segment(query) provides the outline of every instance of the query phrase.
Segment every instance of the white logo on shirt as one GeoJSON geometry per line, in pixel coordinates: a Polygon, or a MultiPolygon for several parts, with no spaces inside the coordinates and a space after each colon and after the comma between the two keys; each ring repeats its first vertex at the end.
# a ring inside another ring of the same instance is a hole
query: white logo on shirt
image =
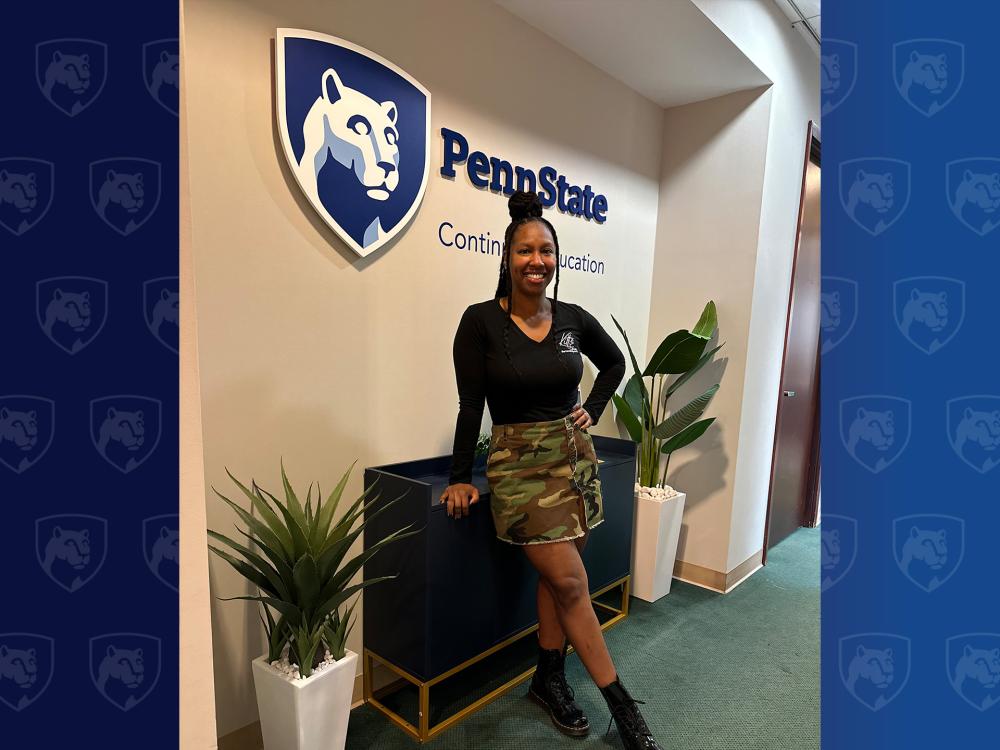
{"type": "Polygon", "coordinates": [[[562,334],[558,343],[559,349],[561,353],[579,353],[574,333],[570,331],[567,331],[562,334]]]}

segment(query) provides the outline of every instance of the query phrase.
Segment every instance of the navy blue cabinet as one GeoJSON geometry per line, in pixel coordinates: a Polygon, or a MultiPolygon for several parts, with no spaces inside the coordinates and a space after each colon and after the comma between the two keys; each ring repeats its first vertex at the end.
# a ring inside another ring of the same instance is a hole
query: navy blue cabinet
{"type": "MultiPolygon", "coordinates": [[[[364,589],[364,647],[425,682],[474,657],[537,622],[535,595],[537,576],[520,548],[497,539],[489,509],[489,487],[481,470],[472,476],[481,498],[466,518],[453,519],[438,501],[448,481],[450,455],[365,469],[365,488],[375,483],[380,497],[374,508],[401,495],[404,499],[370,521],[364,532],[364,547],[409,523],[424,532],[384,548],[365,565],[364,578],[398,574],[397,578],[364,589]]],[[[629,575],[634,508],[635,444],[630,441],[594,435],[606,520],[592,531],[583,555],[592,594],[629,575]]]]}

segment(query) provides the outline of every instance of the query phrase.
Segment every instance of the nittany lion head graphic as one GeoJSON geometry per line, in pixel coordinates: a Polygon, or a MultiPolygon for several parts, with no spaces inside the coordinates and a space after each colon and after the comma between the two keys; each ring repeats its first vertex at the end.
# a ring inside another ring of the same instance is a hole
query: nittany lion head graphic
{"type": "Polygon", "coordinates": [[[105,44],[93,40],[68,38],[50,40],[36,45],[36,81],[44,97],[64,114],[74,117],[91,105],[103,89],[106,77],[107,61],[107,48],[105,44]]]}
{"type": "Polygon", "coordinates": [[[1000,159],[993,157],[979,157],[956,160],[946,165],[946,188],[949,205],[954,216],[965,226],[980,236],[985,236],[1000,226],[1000,159]]]}
{"type": "Polygon", "coordinates": [[[15,711],[20,711],[38,699],[48,686],[52,678],[54,655],[53,640],[47,636],[31,633],[0,633],[0,703],[4,704],[15,711]]]}
{"type": "Polygon", "coordinates": [[[914,584],[928,593],[936,590],[956,572],[964,556],[964,521],[960,518],[942,515],[921,514],[904,516],[894,520],[892,532],[894,558],[900,571],[914,584]]]}
{"type": "Polygon", "coordinates": [[[936,114],[952,100],[961,88],[964,76],[964,45],[941,39],[912,39],[893,44],[893,65],[896,88],[907,103],[927,117],[936,114]]]}
{"type": "Polygon", "coordinates": [[[36,533],[36,557],[42,569],[51,580],[70,593],[77,591],[94,577],[103,565],[106,553],[107,523],[105,519],[89,515],[61,514],[37,519],[35,523],[36,533]]]}
{"type": "Polygon", "coordinates": [[[853,43],[838,39],[824,38],[822,44],[822,52],[820,58],[820,71],[822,114],[827,115],[835,109],[849,96],[855,85],[857,74],[857,46],[853,43]]]}
{"type": "Polygon", "coordinates": [[[92,682],[101,695],[121,710],[128,711],[144,699],[156,686],[160,672],[161,654],[161,641],[158,637],[137,633],[110,633],[90,639],[90,668],[92,682]]]}
{"type": "Polygon", "coordinates": [[[38,223],[47,211],[52,200],[54,167],[50,162],[27,158],[0,158],[0,225],[13,234],[19,236],[38,223]]]}
{"type": "Polygon", "coordinates": [[[897,696],[908,682],[910,659],[910,639],[887,633],[862,633],[840,639],[839,648],[840,676],[845,687],[852,696],[872,711],[881,709],[897,696]]]}
{"type": "Polygon", "coordinates": [[[841,162],[839,169],[841,203],[848,215],[854,222],[872,235],[877,236],[898,220],[908,206],[910,195],[910,164],[893,158],[871,157],[841,162]]]}
{"type": "Polygon", "coordinates": [[[428,169],[429,95],[416,81],[391,63],[342,39],[300,30],[278,29],[276,44],[276,76],[279,129],[288,162],[301,189],[326,222],[362,256],[386,242],[405,226],[423,194],[428,169]]]}

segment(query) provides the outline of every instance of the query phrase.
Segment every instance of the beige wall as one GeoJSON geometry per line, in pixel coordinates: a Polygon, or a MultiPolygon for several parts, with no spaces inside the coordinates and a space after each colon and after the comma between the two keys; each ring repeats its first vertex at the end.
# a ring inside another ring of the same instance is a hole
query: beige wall
{"type": "Polygon", "coordinates": [[[733,489],[733,509],[729,521],[728,571],[762,547],[765,522],[782,354],[808,122],[820,122],[818,61],[816,55],[793,28],[775,3],[765,0],[693,0],[703,13],[736,43],[747,56],[772,82],[772,99],[750,326],[747,341],[747,361],[740,423],[739,450],[733,489]]]}
{"type": "Polygon", "coordinates": [[[721,386],[705,414],[717,419],[701,439],[673,454],[666,481],[687,496],[677,559],[726,574],[734,482],[747,357],[747,349],[771,97],[771,91],[764,89],[733,94],[666,110],[664,120],[664,141],[648,344],[650,352],[668,332],[693,326],[707,300],[715,299],[720,322],[717,340],[709,345],[725,342],[715,359],[672,396],[669,404],[676,410],[718,381],[721,386]]]}
{"type": "MultiPolygon", "coordinates": [[[[217,745],[215,704],[207,550],[204,461],[202,433],[200,380],[198,356],[197,316],[188,312],[194,310],[195,293],[188,182],[187,135],[187,79],[181,85],[180,136],[181,151],[180,170],[180,295],[186,302],[180,321],[180,436],[179,459],[180,519],[181,570],[180,589],[180,747],[186,750],[213,750],[217,745]]],[[[181,55],[187,56],[182,41],[181,55]]],[[[182,67],[182,76],[188,68],[182,67]]]]}
{"type": "MultiPolygon", "coordinates": [[[[607,264],[604,278],[564,271],[559,295],[586,306],[617,337],[609,315],[614,313],[640,345],[646,338],[661,152],[662,110],[490,2],[375,2],[186,0],[184,25],[189,123],[191,225],[197,280],[206,481],[222,490],[230,486],[223,467],[273,488],[277,485],[279,455],[299,486],[316,479],[328,488],[356,457],[360,467],[450,452],[457,406],[451,350],[454,329],[465,306],[492,296],[499,259],[439,246],[436,227],[445,219],[470,232],[501,232],[506,224],[504,200],[472,188],[462,172],[453,182],[439,177],[442,125],[461,131],[474,147],[530,167],[548,163],[609,196],[609,220],[603,227],[553,213],[563,252],[585,252],[607,264]],[[340,36],[385,56],[422,82],[433,95],[431,174],[422,207],[403,238],[361,261],[327,230],[306,204],[287,169],[273,123],[271,41],[278,26],[306,28],[340,36]]],[[[264,650],[256,613],[244,604],[212,600],[218,732],[223,735],[257,719],[249,663],[264,650]]],[[[213,597],[247,593],[236,574],[213,559],[210,570],[213,597]]],[[[208,499],[208,526],[231,529],[232,518],[219,500],[208,499]]],[[[609,409],[596,432],[618,435],[609,409]]],[[[347,494],[361,492],[362,472],[356,470],[347,494]]],[[[357,652],[361,646],[360,622],[347,644],[357,652]]],[[[589,367],[583,385],[585,395],[595,373],[589,367]]]]}

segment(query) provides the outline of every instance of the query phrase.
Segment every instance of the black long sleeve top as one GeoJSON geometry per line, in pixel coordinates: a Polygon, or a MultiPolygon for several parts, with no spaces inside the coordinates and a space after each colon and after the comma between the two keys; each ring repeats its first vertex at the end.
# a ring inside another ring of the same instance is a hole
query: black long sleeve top
{"type": "Polygon", "coordinates": [[[625,374],[626,366],[621,350],[592,315],[576,304],[559,301],[553,326],[541,342],[534,341],[511,319],[505,342],[504,329],[509,317],[496,298],[469,306],[463,314],[454,339],[453,354],[459,397],[459,411],[456,424],[450,483],[470,483],[475,450],[485,402],[488,406],[494,424],[504,424],[554,420],[568,415],[576,404],[583,367],[582,355],[586,355],[600,370],[584,406],[595,425],[625,374]]]}

